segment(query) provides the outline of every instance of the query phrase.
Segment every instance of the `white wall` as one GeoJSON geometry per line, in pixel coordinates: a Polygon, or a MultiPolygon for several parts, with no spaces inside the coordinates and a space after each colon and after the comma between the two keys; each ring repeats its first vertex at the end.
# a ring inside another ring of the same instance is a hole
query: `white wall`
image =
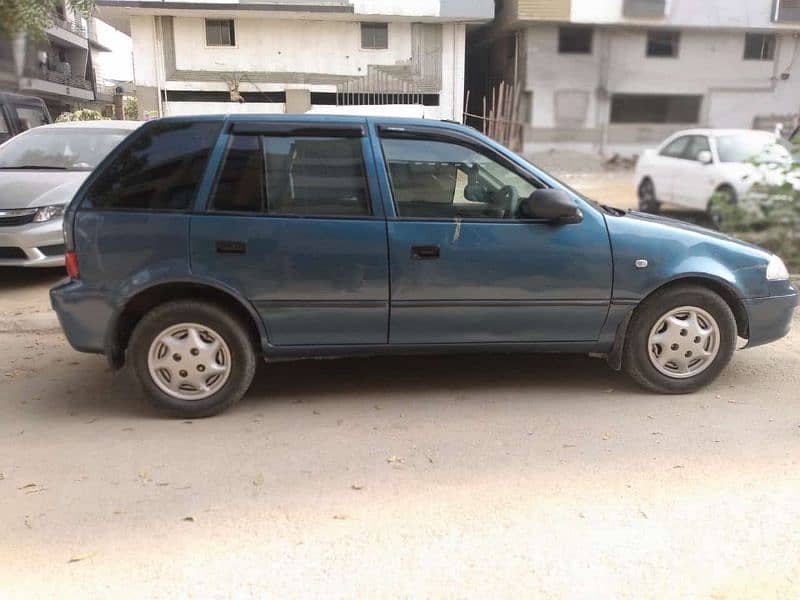
{"type": "Polygon", "coordinates": [[[391,65],[411,57],[411,24],[407,22],[393,22],[389,24],[389,50],[368,50],[360,48],[360,23],[339,21],[309,21],[244,18],[235,20],[236,47],[206,47],[205,23],[203,18],[176,17],[174,21],[176,61],[178,70],[267,71],[325,73],[352,76],[365,75],[369,64],[391,65]]]}
{"type": "Polygon", "coordinates": [[[626,19],[622,14],[624,0],[571,0],[571,19],[576,22],[607,24],[626,22],[652,23],[659,25],[672,25],[692,27],[741,28],[770,28],[778,26],[771,21],[773,4],[772,0],[667,0],[666,17],[662,19],[626,19]]]}
{"type": "Polygon", "coordinates": [[[144,16],[132,16],[130,20],[131,37],[132,45],[134,79],[137,85],[156,87],[158,83],[157,78],[154,27],[154,16],[146,15],[144,16]]]}
{"type": "Polygon", "coordinates": [[[193,115],[226,114],[281,114],[285,112],[285,105],[282,103],[242,103],[224,102],[220,103],[214,102],[164,102],[164,116],[193,115]]]}

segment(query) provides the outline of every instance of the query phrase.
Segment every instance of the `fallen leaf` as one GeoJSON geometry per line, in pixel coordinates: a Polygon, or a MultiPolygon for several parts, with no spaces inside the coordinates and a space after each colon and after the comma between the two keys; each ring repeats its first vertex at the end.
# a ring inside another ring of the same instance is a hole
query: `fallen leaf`
{"type": "Polygon", "coordinates": [[[182,518],[182,521],[187,522],[194,522],[195,520],[193,517],[189,516],[182,518]]]}
{"type": "Polygon", "coordinates": [[[333,515],[333,519],[338,520],[346,520],[347,518],[347,516],[342,514],[335,514],[337,515],[333,515]]]}
{"type": "Polygon", "coordinates": [[[91,424],[97,421],[97,419],[98,418],[94,417],[84,422],[87,424],[91,424]]]}
{"type": "Polygon", "coordinates": [[[585,514],[583,512],[579,512],[579,516],[580,518],[585,519],[585,514]]]}
{"type": "Polygon", "coordinates": [[[183,421],[184,424],[193,424],[193,421],[183,421]]]}
{"type": "Polygon", "coordinates": [[[264,481],[264,478],[262,474],[258,474],[254,479],[252,482],[254,486],[259,486],[263,485],[264,481]]]}
{"type": "Polygon", "coordinates": [[[577,446],[573,444],[564,444],[563,443],[562,448],[574,448],[577,446]]]}
{"type": "Polygon", "coordinates": [[[125,513],[126,511],[122,509],[117,509],[113,511],[114,516],[115,515],[120,515],[125,513]]]}
{"type": "Polygon", "coordinates": [[[403,464],[405,461],[405,459],[396,456],[392,456],[386,459],[387,463],[394,464],[403,464]]]}
{"type": "Polygon", "coordinates": [[[29,516],[26,515],[24,519],[24,523],[27,528],[32,529],[32,523],[29,516]]]}
{"type": "Polygon", "coordinates": [[[684,467],[684,465],[677,465],[673,466],[673,469],[683,469],[684,467]]]}
{"type": "Polygon", "coordinates": [[[5,479],[5,475],[4,473],[0,473],[0,480],[4,480],[5,479]]]}
{"type": "Polygon", "coordinates": [[[732,399],[728,399],[727,402],[733,404],[739,403],[736,400],[732,399]]]}
{"type": "Polygon", "coordinates": [[[639,511],[642,516],[646,519],[649,519],[648,515],[642,510],[640,509],[639,511]]]}
{"type": "Polygon", "coordinates": [[[602,439],[606,441],[610,440],[610,434],[606,433],[605,433],[602,438],[602,439]]]}
{"type": "Polygon", "coordinates": [[[318,415],[321,413],[316,409],[312,411],[314,415],[318,415]]]}
{"type": "Polygon", "coordinates": [[[76,555],[69,559],[68,564],[79,562],[86,560],[94,556],[96,554],[94,553],[85,553],[87,554],[76,555]]]}
{"type": "Polygon", "coordinates": [[[35,483],[30,483],[16,489],[21,490],[37,487],[39,485],[35,483]]]}
{"type": "Polygon", "coordinates": [[[132,427],[125,427],[124,429],[123,427],[121,431],[134,431],[134,428],[132,427]]]}
{"type": "Polygon", "coordinates": [[[351,487],[351,489],[358,491],[363,490],[363,485],[359,484],[352,484],[351,487]]]}
{"type": "Polygon", "coordinates": [[[169,486],[169,483],[167,482],[157,482],[156,485],[159,486],[163,487],[164,486],[169,486]]]}
{"type": "Polygon", "coordinates": [[[609,388],[605,390],[605,393],[612,393],[616,390],[613,388],[609,388]]]}
{"type": "Polygon", "coordinates": [[[662,434],[664,433],[657,431],[653,432],[651,432],[651,435],[658,436],[664,435],[662,434]]]}

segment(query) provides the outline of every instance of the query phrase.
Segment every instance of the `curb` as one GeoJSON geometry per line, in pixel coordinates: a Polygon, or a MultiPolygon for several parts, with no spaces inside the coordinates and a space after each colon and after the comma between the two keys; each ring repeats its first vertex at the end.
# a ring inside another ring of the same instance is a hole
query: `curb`
{"type": "Polygon", "coordinates": [[[56,333],[61,331],[60,325],[54,312],[48,312],[46,313],[36,313],[28,315],[8,316],[0,316],[0,333],[56,333]]]}

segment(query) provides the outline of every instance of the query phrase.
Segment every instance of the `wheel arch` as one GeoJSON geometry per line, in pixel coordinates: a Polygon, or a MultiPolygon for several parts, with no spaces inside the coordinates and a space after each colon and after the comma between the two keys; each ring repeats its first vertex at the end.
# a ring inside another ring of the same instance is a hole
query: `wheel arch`
{"type": "Polygon", "coordinates": [[[268,344],[268,337],[263,323],[252,305],[231,290],[203,281],[186,280],[182,281],[159,282],[139,290],[124,302],[113,319],[106,338],[106,355],[113,368],[121,368],[124,364],[127,347],[133,330],[144,315],[153,308],[167,302],[190,299],[204,301],[215,304],[238,318],[246,328],[254,343],[257,351],[263,352],[268,344]]]}
{"type": "Polygon", "coordinates": [[[749,338],[749,317],[746,309],[735,289],[725,282],[713,277],[694,275],[686,275],[668,281],[649,291],[629,312],[618,328],[615,338],[613,347],[607,358],[610,365],[616,370],[621,371],[623,351],[627,340],[628,326],[631,318],[640,305],[655,294],[670,288],[685,285],[694,285],[707,288],[716,293],[727,303],[733,314],[736,322],[738,337],[749,338]]]}

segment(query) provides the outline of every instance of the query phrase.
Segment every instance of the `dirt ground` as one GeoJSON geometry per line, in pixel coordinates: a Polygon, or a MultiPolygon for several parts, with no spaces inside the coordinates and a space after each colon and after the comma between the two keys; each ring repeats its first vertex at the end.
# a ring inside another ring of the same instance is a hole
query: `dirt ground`
{"type": "MultiPolygon", "coordinates": [[[[102,357],[74,353],[60,333],[33,330],[0,334],[0,598],[126,598],[353,597],[731,598],[798,598],[800,589],[800,311],[790,336],[770,346],[739,352],[717,383],[694,395],[675,397],[647,394],[599,360],[578,356],[466,356],[374,358],[261,365],[250,393],[232,411],[210,420],[166,420],[145,406],[130,372],[111,373],[102,357]]],[[[0,271],[0,318],[50,317],[46,292],[62,273],[0,271]]],[[[585,181],[621,206],[624,172],[585,181]]]]}

